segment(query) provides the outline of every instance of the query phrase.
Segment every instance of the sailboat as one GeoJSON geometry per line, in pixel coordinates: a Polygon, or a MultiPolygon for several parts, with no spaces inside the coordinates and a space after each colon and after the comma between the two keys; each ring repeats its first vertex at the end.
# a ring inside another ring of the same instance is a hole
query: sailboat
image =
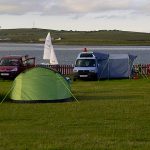
{"type": "Polygon", "coordinates": [[[50,65],[57,65],[58,63],[58,61],[53,47],[51,38],[50,31],[47,35],[44,46],[44,50],[43,59],[47,59],[50,60],[50,65]]]}

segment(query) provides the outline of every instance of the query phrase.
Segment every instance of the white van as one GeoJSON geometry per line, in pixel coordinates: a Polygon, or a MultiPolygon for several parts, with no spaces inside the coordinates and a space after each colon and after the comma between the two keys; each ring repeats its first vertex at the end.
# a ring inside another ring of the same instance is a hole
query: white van
{"type": "Polygon", "coordinates": [[[79,53],[77,57],[75,62],[75,66],[73,70],[74,77],[74,81],[75,80],[79,78],[83,78],[81,79],[85,78],[92,79],[97,79],[98,77],[98,63],[96,57],[93,52],[82,52],[80,53],[79,53]]]}

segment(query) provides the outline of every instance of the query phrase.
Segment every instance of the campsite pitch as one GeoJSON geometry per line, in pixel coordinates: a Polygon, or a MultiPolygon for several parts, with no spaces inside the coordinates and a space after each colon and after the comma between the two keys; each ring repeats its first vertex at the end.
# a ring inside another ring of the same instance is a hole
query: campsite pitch
{"type": "MultiPolygon", "coordinates": [[[[72,82],[72,90],[74,94],[79,101],[79,103],[75,102],[59,103],[37,104],[39,103],[31,104],[21,104],[5,102],[0,105],[0,150],[40,150],[90,150],[88,149],[97,150],[103,149],[114,150],[147,150],[150,146],[150,116],[149,118],[150,110],[150,95],[149,91],[150,87],[150,80],[141,79],[139,80],[122,80],[90,81],[91,82],[82,81],[72,82]]],[[[11,86],[12,82],[10,81],[0,81],[0,90],[1,100],[7,92],[7,89],[11,86]]]]}

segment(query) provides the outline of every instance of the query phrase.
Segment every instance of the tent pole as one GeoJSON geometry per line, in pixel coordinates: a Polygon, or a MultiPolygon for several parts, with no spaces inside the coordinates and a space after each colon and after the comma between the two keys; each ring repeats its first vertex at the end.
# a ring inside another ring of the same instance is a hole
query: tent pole
{"type": "Polygon", "coordinates": [[[65,87],[69,92],[76,101],[76,102],[80,103],[79,102],[77,99],[70,90],[69,88],[68,90],[68,88],[58,75],[56,74],[58,78],[63,84],[65,87]]]}
{"type": "Polygon", "coordinates": [[[14,80],[13,83],[11,87],[7,93],[6,93],[4,97],[0,103],[0,105],[4,102],[6,98],[10,93],[14,87],[14,80]]]}

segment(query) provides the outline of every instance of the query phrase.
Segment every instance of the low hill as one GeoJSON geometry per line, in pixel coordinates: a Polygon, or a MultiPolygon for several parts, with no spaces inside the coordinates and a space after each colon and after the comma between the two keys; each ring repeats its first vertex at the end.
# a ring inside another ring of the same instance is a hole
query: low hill
{"type": "Polygon", "coordinates": [[[37,43],[44,43],[45,38],[48,32],[51,32],[51,35],[53,40],[53,44],[57,44],[68,45],[68,44],[73,45],[150,45],[150,33],[131,32],[127,31],[111,30],[88,31],[71,31],[59,30],[61,31],[55,30],[41,29],[35,28],[31,28],[33,29],[1,29],[0,32],[0,42],[10,42],[37,43]]]}

